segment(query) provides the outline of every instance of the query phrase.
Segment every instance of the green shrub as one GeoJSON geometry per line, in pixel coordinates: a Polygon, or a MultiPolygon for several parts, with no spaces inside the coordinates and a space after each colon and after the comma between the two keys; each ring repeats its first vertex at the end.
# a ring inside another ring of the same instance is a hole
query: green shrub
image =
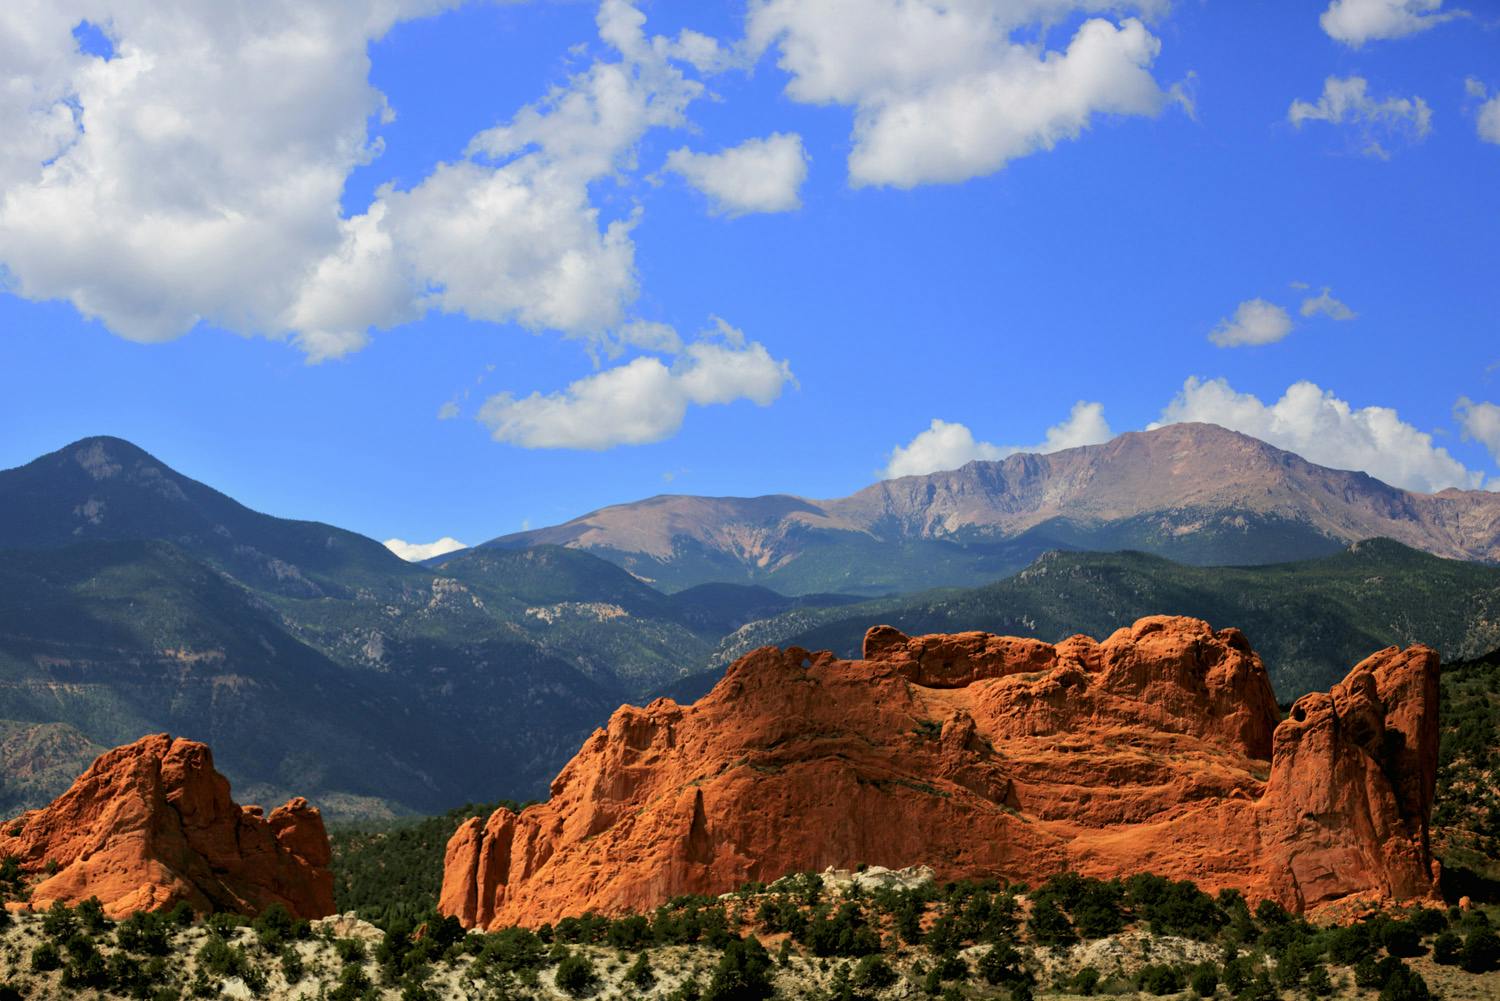
{"type": "Polygon", "coordinates": [[[1024,958],[1017,949],[1005,942],[994,944],[978,961],[977,973],[990,984],[1012,986],[1023,984],[1031,986],[1032,978],[1024,963],[1024,958]]]}
{"type": "Polygon", "coordinates": [[[197,952],[197,960],[201,968],[219,976],[242,976],[249,967],[249,961],[242,949],[228,943],[223,937],[212,935],[197,952]]]}
{"type": "Polygon", "coordinates": [[[117,945],[125,951],[142,955],[163,956],[169,952],[171,936],[167,922],[158,912],[135,912],[118,925],[115,936],[117,945]]]}
{"type": "Polygon", "coordinates": [[[1163,996],[1181,991],[1185,985],[1185,978],[1182,971],[1175,966],[1162,964],[1148,964],[1140,969],[1135,978],[1138,989],[1157,996],[1163,996]]]}
{"type": "Polygon", "coordinates": [[[1478,929],[1469,934],[1460,957],[1460,965],[1466,971],[1472,973],[1485,973],[1500,967],[1500,938],[1488,929],[1478,929]]]}
{"type": "Polygon", "coordinates": [[[1193,970],[1189,983],[1192,989],[1199,997],[1206,998],[1213,997],[1217,990],[1219,982],[1219,971],[1213,964],[1203,964],[1193,970]]]}
{"type": "Polygon", "coordinates": [[[726,946],[703,994],[703,1001],[763,1001],[774,996],[771,958],[759,941],[754,936],[733,940],[726,946]]]}
{"type": "Polygon", "coordinates": [[[60,901],[56,901],[45,914],[42,924],[42,933],[55,943],[60,944],[65,943],[77,933],[79,926],[78,922],[72,911],[60,901]]]}
{"type": "Polygon", "coordinates": [[[862,958],[855,967],[853,975],[854,982],[862,987],[878,990],[894,984],[898,978],[895,972],[882,956],[871,955],[862,958]]]}
{"type": "Polygon", "coordinates": [[[279,958],[280,967],[286,981],[289,985],[298,983],[305,975],[304,963],[299,952],[294,945],[289,944],[282,949],[279,958]]]}
{"type": "Polygon", "coordinates": [[[1373,990],[1383,989],[1398,969],[1405,969],[1405,964],[1398,958],[1388,956],[1378,960],[1371,956],[1367,956],[1354,965],[1354,973],[1356,985],[1362,988],[1373,990]]]}
{"type": "Polygon", "coordinates": [[[513,972],[540,968],[546,960],[546,950],[540,937],[529,930],[521,928],[508,928],[484,936],[478,957],[479,962],[500,972],[513,972]]]}
{"type": "Polygon", "coordinates": [[[360,940],[352,938],[340,938],[334,944],[336,953],[344,964],[362,964],[366,959],[366,951],[364,943],[360,940]]]}
{"type": "Polygon", "coordinates": [[[311,930],[309,921],[294,919],[281,903],[273,903],[252,921],[251,925],[261,945],[268,950],[274,950],[289,941],[307,938],[311,930]]]}
{"type": "Polygon", "coordinates": [[[1376,946],[1371,925],[1362,923],[1333,929],[1325,934],[1329,958],[1340,965],[1354,966],[1366,957],[1373,956],[1376,946]]]}
{"type": "Polygon", "coordinates": [[[377,997],[374,985],[361,965],[347,965],[342,969],[337,986],[327,994],[329,1001],[366,1001],[377,997]]]}
{"type": "Polygon", "coordinates": [[[1430,994],[1423,978],[1403,964],[1399,968],[1395,969],[1380,991],[1379,1001],[1428,1001],[1430,994]]]}
{"type": "Polygon", "coordinates": [[[1075,993],[1084,996],[1091,996],[1095,994],[1098,988],[1101,978],[1100,971],[1091,966],[1085,966],[1072,976],[1070,986],[1075,993]]]}
{"type": "Polygon", "coordinates": [[[1433,958],[1435,962],[1441,965],[1456,965],[1460,962],[1464,946],[1464,941],[1461,936],[1450,930],[1446,930],[1435,937],[1432,947],[1433,958]]]}
{"type": "Polygon", "coordinates": [[[1035,903],[1028,923],[1028,927],[1034,941],[1041,945],[1068,945],[1077,941],[1078,937],[1069,918],[1052,900],[1045,897],[1035,903]]]}
{"type": "Polygon", "coordinates": [[[940,981],[966,981],[970,974],[970,970],[964,958],[956,953],[950,952],[937,957],[933,970],[940,981]]]}
{"type": "Polygon", "coordinates": [[[1406,958],[1421,955],[1426,951],[1421,942],[1421,933],[1413,924],[1403,921],[1393,921],[1385,924],[1381,934],[1381,941],[1388,953],[1393,956],[1406,958]]]}
{"type": "Polygon", "coordinates": [[[1443,911],[1435,908],[1419,907],[1408,914],[1407,921],[1423,936],[1433,935],[1442,932],[1448,928],[1448,918],[1443,911]]]}
{"type": "Polygon", "coordinates": [[[638,950],[650,943],[651,935],[650,922],[642,915],[631,915],[612,922],[608,927],[605,939],[609,945],[619,949],[638,950]]]}
{"type": "Polygon", "coordinates": [[[599,984],[599,978],[592,961],[587,955],[569,950],[558,962],[555,974],[555,982],[560,989],[575,997],[579,997],[593,990],[599,984]]]}
{"type": "Polygon", "coordinates": [[[1267,973],[1262,971],[1245,984],[1235,995],[1236,1001],[1278,1001],[1279,996],[1267,973]]]}
{"type": "Polygon", "coordinates": [[[648,955],[645,951],[638,953],[634,961],[624,975],[625,982],[644,992],[649,990],[656,983],[656,977],[649,960],[648,955]]]}
{"type": "Polygon", "coordinates": [[[1188,880],[1174,882],[1155,875],[1138,874],[1126,880],[1124,885],[1129,903],[1138,916],[1148,921],[1154,934],[1181,936],[1203,941],[1212,940],[1231,919],[1214,899],[1188,880]]]}
{"type": "Polygon", "coordinates": [[[1310,970],[1304,981],[1304,987],[1309,997],[1327,997],[1332,995],[1336,989],[1329,972],[1325,966],[1319,965],[1310,970]]]}
{"type": "Polygon", "coordinates": [[[851,902],[845,902],[831,916],[815,913],[809,922],[803,940],[814,954],[821,957],[836,956],[856,957],[878,953],[881,949],[880,937],[869,925],[860,906],[851,902]]]}
{"type": "Polygon", "coordinates": [[[79,939],[87,944],[87,948],[76,949],[73,955],[64,966],[61,980],[62,986],[75,989],[79,988],[102,989],[109,984],[107,965],[105,959],[93,946],[89,939],[79,939]]]}
{"type": "Polygon", "coordinates": [[[105,915],[102,905],[97,896],[91,896],[76,906],[74,913],[82,927],[89,933],[96,934],[106,930],[110,927],[111,923],[105,915]]]}
{"type": "Polygon", "coordinates": [[[33,971],[44,972],[55,970],[62,966],[62,956],[56,945],[49,941],[40,944],[33,948],[30,957],[30,966],[33,971]]]}
{"type": "Polygon", "coordinates": [[[227,938],[232,930],[247,926],[250,922],[246,916],[236,913],[224,911],[219,911],[208,915],[204,922],[211,932],[227,938]]]}

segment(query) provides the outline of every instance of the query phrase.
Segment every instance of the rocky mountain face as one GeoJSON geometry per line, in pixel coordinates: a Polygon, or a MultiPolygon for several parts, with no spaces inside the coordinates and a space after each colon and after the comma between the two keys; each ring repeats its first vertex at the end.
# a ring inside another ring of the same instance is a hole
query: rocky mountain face
{"type": "Polygon", "coordinates": [[[210,487],[182,475],[129,442],[107,436],[82,440],[16,469],[0,471],[0,549],[48,549],[85,542],[109,542],[150,539],[168,542],[260,589],[279,594],[306,597],[347,594],[369,575],[389,575],[405,570],[401,560],[375,540],[325,524],[282,519],[255,512],[210,487]]]}
{"type": "Polygon", "coordinates": [[[225,772],[259,800],[308,793],[338,816],[437,811],[490,794],[494,774],[510,775],[517,798],[537,796],[582,739],[621,702],[643,697],[700,668],[724,632],[756,617],[810,603],[735,585],[670,598],[592,554],[549,546],[523,551],[475,550],[428,567],[405,564],[372,540],[336,528],[258,514],[118,439],[94,437],[0,475],[0,762],[0,812],[41,805],[63,790],[94,752],[166,729],[212,743],[225,772]]]}
{"type": "Polygon", "coordinates": [[[1431,898],[1437,887],[1427,836],[1438,750],[1438,658],[1428,648],[1386,649],[1359,663],[1332,691],[1305,696],[1282,721],[1263,665],[1241,633],[1185,618],[1151,617],[1098,642],[1079,635],[1059,644],[974,633],[910,637],[884,626],[869,631],[862,661],[765,647],[736,662],[708,696],[685,708],[667,700],[618,710],[555,779],[548,803],[465,822],[448,844],[440,909],[470,926],[539,925],[569,914],[646,910],[679,893],[715,894],[796,871],[871,864],[933,866],[940,879],[996,877],[1036,884],[1064,869],[1104,877],[1148,871],[1276,901],[1300,913],[1373,900],[1431,898]]]}
{"type": "Polygon", "coordinates": [[[1047,549],[1140,550],[1195,564],[1253,564],[1279,562],[1331,552],[1362,538],[1388,537],[1416,549],[1455,559],[1500,562],[1500,493],[1453,490],[1425,496],[1389,486],[1365,474],[1324,468],[1250,437],[1209,424],[1179,424],[1120,436],[1110,442],[1043,455],[1019,454],[997,462],[973,462],[957,470],[884,481],[840,500],[814,500],[782,495],[754,498],[661,497],[605,508],[557,526],[501,537],[490,545],[515,548],[548,542],[594,552],[669,590],[713,580],[758,581],[789,593],[820,590],[873,593],[981,583],[1021,568],[1047,549]]]}
{"type": "MultiPolygon", "coordinates": [[[[945,590],[829,608],[792,610],[747,625],[728,635],[713,659],[723,666],[761,645],[831,649],[843,657],[858,657],[864,633],[874,622],[886,622],[909,633],[979,630],[1055,641],[1077,632],[1103,636],[1146,615],[1170,612],[1242,628],[1265,662],[1279,699],[1285,704],[1310,691],[1327,690],[1372,648],[1421,643],[1435,648],[1446,661],[1474,657],[1500,647],[1500,566],[1437,558],[1388,540],[1367,540],[1329,556],[1283,564],[1240,567],[1196,567],[1141,553],[1050,552],[1009,578],[976,588],[945,590]]],[[[676,687],[689,701],[708,690],[715,676],[707,673],[676,687]]]]}
{"type": "Polygon", "coordinates": [[[200,913],[222,910],[253,915],[278,902],[296,917],[314,918],[333,913],[333,890],[329,843],[319,811],[298,797],[266,814],[259,806],[240,806],[231,799],[229,782],[215,770],[211,753],[206,745],[160,733],[104,753],[53,803],[0,824],[0,857],[16,857],[23,872],[34,877],[27,904],[39,912],[59,901],[69,906],[97,896],[109,917],[167,909],[183,901],[200,913]]]}

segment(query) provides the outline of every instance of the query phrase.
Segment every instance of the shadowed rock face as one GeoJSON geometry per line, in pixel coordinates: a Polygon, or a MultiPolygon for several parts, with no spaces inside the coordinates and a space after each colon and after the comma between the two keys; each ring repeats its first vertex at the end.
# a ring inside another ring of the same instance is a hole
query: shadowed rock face
{"type": "Polygon", "coordinates": [[[119,917],[138,911],[170,908],[183,900],[200,913],[220,909],[253,915],[279,902],[297,917],[317,918],[334,911],[329,843],[319,811],[297,797],[265,816],[260,806],[240,806],[232,801],[228,781],[216,771],[207,745],[162,734],[149,736],[102,754],[57,801],[0,825],[0,856],[17,856],[26,873],[42,875],[56,863],[56,872],[31,886],[30,907],[42,911],[58,900],[70,905],[98,896],[108,916],[119,917]]]}
{"type": "Polygon", "coordinates": [[[737,662],[710,694],[687,708],[662,698],[643,708],[622,706],[554,780],[551,800],[517,815],[507,810],[463,824],[448,845],[440,909],[470,926],[536,925],[588,910],[613,913],[648,908],[682,892],[714,894],[793,871],[869,865],[932,865],[940,879],[995,876],[1035,884],[1064,869],[1108,878],[1147,870],[1307,911],[1335,904],[1433,896],[1437,871],[1426,846],[1437,753],[1438,657],[1426,648],[1382,650],[1356,667],[1332,692],[1308,695],[1281,721],[1263,665],[1241,633],[1185,618],[1150,617],[1099,642],[1079,635],[1056,645],[978,633],[911,637],[881,626],[867,634],[863,661],[842,661],[827,653],[762,648],[737,662]]]}

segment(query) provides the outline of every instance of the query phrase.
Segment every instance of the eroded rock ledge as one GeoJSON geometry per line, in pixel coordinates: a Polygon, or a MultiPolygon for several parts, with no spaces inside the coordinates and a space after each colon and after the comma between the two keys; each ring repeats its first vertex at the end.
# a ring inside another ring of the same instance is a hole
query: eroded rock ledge
{"type": "Polygon", "coordinates": [[[317,918],[334,912],[329,842],[319,811],[298,797],[265,815],[259,806],[240,806],[231,799],[228,780],[215,770],[208,746],[160,733],[101,754],[57,801],[0,825],[0,857],[17,856],[24,872],[38,878],[31,888],[29,907],[39,911],[59,900],[71,906],[97,896],[110,917],[168,908],[184,901],[199,912],[225,910],[254,915],[275,902],[283,905],[296,917],[317,918]]]}
{"type": "Polygon", "coordinates": [[[1337,903],[1430,897],[1437,877],[1426,839],[1437,759],[1438,657],[1425,647],[1381,650],[1354,668],[1332,692],[1307,695],[1282,722],[1264,667],[1241,633],[1188,618],[1150,617],[1099,642],[1079,635],[1056,645],[979,633],[908,637],[886,626],[869,631],[862,661],[794,649],[761,648],[735,663],[709,695],[687,708],[668,700],[620,708],[555,779],[547,804],[465,822],[448,844],[440,908],[469,926],[536,925],[570,914],[647,909],[682,892],[715,894],[794,871],[867,864],[932,866],[940,879],[994,876],[1035,884],[1064,869],[1104,877],[1150,871],[1306,911],[1337,903]]]}

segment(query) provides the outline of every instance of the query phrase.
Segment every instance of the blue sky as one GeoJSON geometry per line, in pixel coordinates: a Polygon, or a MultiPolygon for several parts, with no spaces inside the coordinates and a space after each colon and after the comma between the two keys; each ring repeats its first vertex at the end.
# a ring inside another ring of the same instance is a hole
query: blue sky
{"type": "Polygon", "coordinates": [[[16,465],[86,434],[117,434],[259,509],[337,523],[379,538],[480,540],[655,493],[844,495],[887,473],[920,472],[1024,448],[1069,446],[1172,419],[1216,419],[1309,456],[1417,489],[1500,484],[1500,20],[1431,0],[1342,0],[1334,5],[964,0],[935,15],[924,0],[771,0],[765,3],[268,3],[235,20],[144,0],[37,1],[0,12],[0,43],[29,85],[0,99],[0,127],[15,137],[0,162],[0,466],[16,465]]]}

